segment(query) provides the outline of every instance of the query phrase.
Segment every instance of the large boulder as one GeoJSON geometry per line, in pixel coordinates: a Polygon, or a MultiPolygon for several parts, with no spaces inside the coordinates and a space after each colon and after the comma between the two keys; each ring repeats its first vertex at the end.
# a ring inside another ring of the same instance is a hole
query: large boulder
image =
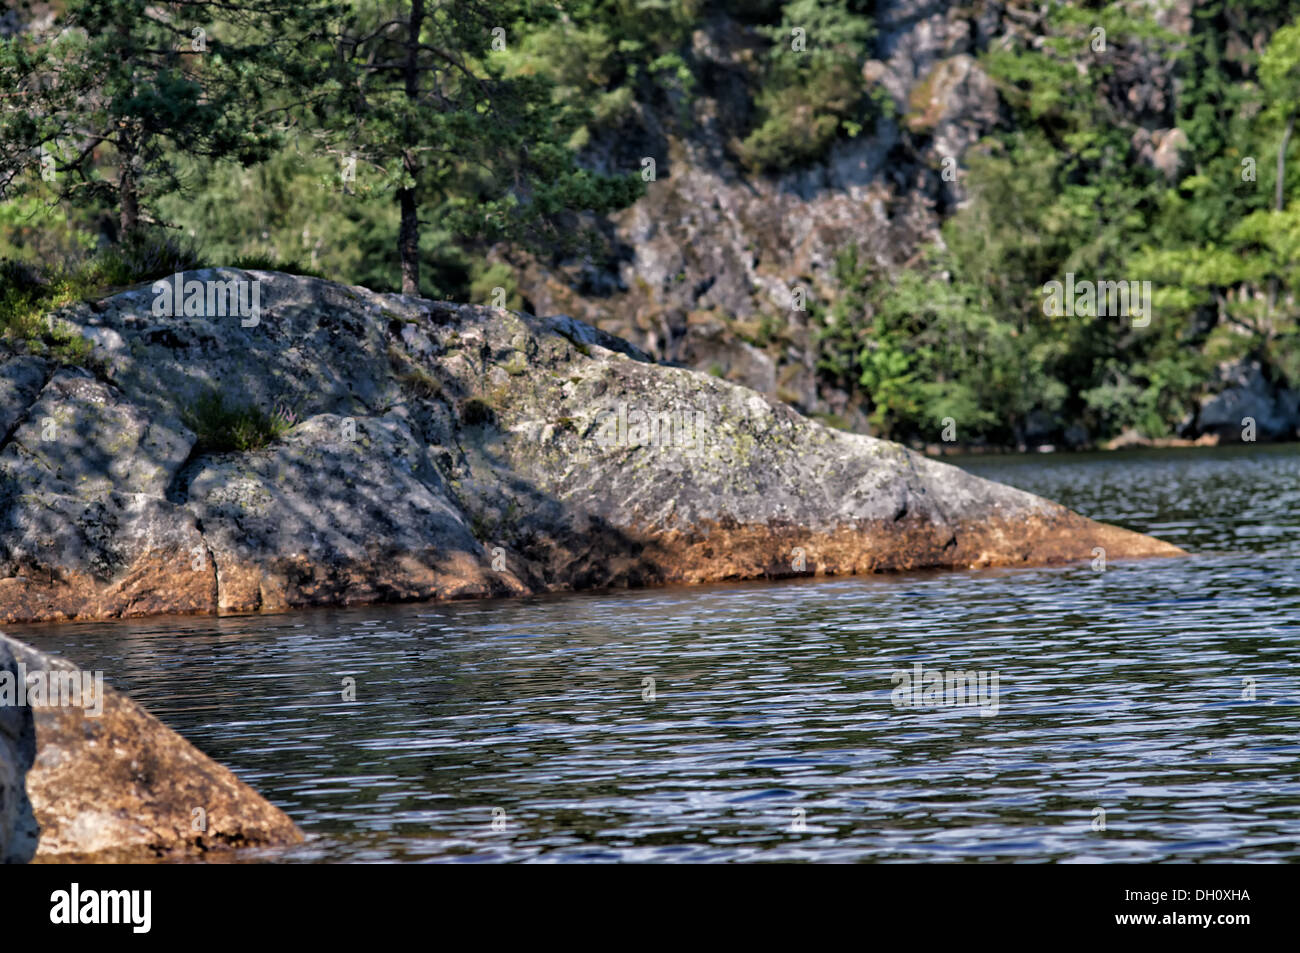
{"type": "Polygon", "coordinates": [[[303,837],[291,820],[222,765],[217,764],[122,694],[102,685],[102,673],[82,673],[70,662],[47,655],[19,641],[0,635],[0,856],[1,860],[116,861],[190,857],[216,849],[246,846],[281,846],[300,842],[303,837]],[[27,698],[13,694],[20,679],[27,698]]]}
{"type": "Polygon", "coordinates": [[[195,281],[258,281],[264,313],[254,327],[234,317],[156,316],[144,288],[67,310],[60,317],[92,341],[95,371],[59,370],[37,391],[0,453],[0,620],[103,618],[155,613],[275,610],[298,606],[514,594],[572,588],[939,567],[1010,565],[1090,559],[1098,546],[1112,558],[1178,553],[1174,546],[1081,517],[1032,495],[988,482],[884,441],[827,428],[754,391],[689,369],[656,364],[629,343],[567,316],[543,319],[492,308],[451,305],[275,273],[210,270],[187,276],[195,281]],[[232,407],[285,415],[265,444],[241,452],[205,443],[193,408],[214,393],[232,407]]]}

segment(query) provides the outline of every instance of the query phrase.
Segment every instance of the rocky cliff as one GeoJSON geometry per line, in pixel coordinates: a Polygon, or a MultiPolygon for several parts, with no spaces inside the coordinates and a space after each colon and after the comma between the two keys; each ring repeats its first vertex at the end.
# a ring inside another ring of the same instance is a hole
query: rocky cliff
{"type": "Polygon", "coordinates": [[[689,54],[694,72],[702,78],[685,123],[663,110],[644,108],[609,141],[593,144],[590,162],[605,169],[636,167],[642,155],[657,157],[656,177],[641,202],[610,219],[607,228],[613,252],[605,261],[558,263],[502,252],[515,267],[519,290],[539,313],[564,312],[625,337],[656,357],[716,373],[789,403],[804,413],[835,414],[860,433],[869,431],[864,409],[853,396],[818,379],[813,325],[807,313],[791,307],[791,287],[834,293],[836,255],[854,245],[862,258],[887,270],[901,268],[938,237],[940,224],[965,196],[961,180],[943,175],[943,160],[957,161],[1004,116],[998,93],[973,56],[999,37],[1032,33],[1041,14],[995,3],[954,4],[929,0],[893,0],[875,5],[875,57],[863,66],[863,88],[882,88],[891,108],[866,133],[836,142],[825,160],[778,175],[759,175],[741,168],[729,147],[749,122],[760,79],[755,67],[766,44],[756,31],[722,15],[696,29],[689,54]],[[791,344],[785,348],[762,347],[760,319],[776,314],[791,344]]]}
{"type": "MultiPolygon", "coordinates": [[[[757,66],[768,44],[754,28],[720,14],[695,29],[686,58],[697,81],[684,120],[663,103],[640,103],[634,117],[592,142],[586,160],[606,170],[637,168],[646,156],[656,159],[655,177],[638,203],[601,223],[609,248],[605,257],[550,261],[504,248],[497,251],[525,305],[538,313],[565,312],[635,343],[656,358],[714,373],[860,433],[875,432],[868,418],[872,395],[818,373],[820,320],[792,302],[792,289],[829,302],[844,291],[835,267],[837,255],[850,248],[883,279],[915,267],[927,247],[944,245],[940,228],[969,198],[961,170],[990,134],[1014,125],[1003,93],[981,65],[981,55],[1015,46],[1045,47],[1047,6],[1022,3],[882,0],[874,5],[874,55],[862,67],[862,88],[879,92],[888,108],[855,138],[839,137],[824,159],[777,174],[756,173],[738,162],[732,146],[751,122],[763,78],[757,66]]],[[[1132,129],[1131,159],[1174,180],[1188,168],[1187,137],[1178,127],[1180,74],[1174,63],[1136,45],[1109,50],[1113,73],[1102,93],[1132,129]]],[[[1242,416],[1251,416],[1265,439],[1292,439],[1300,426],[1300,396],[1255,362],[1226,360],[1202,386],[1195,409],[1177,427],[1181,436],[1240,441],[1242,416]]],[[[1018,425],[1021,442],[1031,446],[1055,442],[1076,446],[1092,442],[1087,432],[1066,433],[1040,412],[1018,425]]],[[[1156,22],[1176,36],[1190,37],[1194,25],[1190,0],[1132,5],[1153,10],[1156,22]]],[[[1235,48],[1267,38],[1233,36],[1224,41],[1235,48]]]]}
{"type": "Polygon", "coordinates": [[[452,305],[274,273],[209,270],[184,276],[199,287],[256,281],[261,313],[252,319],[202,314],[158,316],[160,295],[149,285],[64,311],[57,317],[93,343],[88,367],[55,367],[21,354],[0,361],[0,619],[14,621],[285,609],[294,606],[516,594],[566,589],[943,567],[1018,565],[1092,558],[1098,546],[1111,558],[1175,554],[1175,546],[1081,517],[1055,504],[969,475],[888,442],[826,428],[751,390],[691,370],[658,365],[632,345],[569,317],[538,318],[493,308],[452,305]]]}

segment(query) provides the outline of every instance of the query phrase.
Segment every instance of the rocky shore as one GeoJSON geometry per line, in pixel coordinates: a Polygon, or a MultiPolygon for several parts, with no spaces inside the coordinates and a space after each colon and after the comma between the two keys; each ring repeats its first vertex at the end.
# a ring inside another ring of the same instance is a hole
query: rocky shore
{"type": "MultiPolygon", "coordinates": [[[[687,369],[657,364],[629,343],[566,316],[541,319],[499,309],[445,304],[275,273],[211,270],[183,276],[183,287],[255,290],[254,309],[168,308],[164,288],[147,285],[54,315],[93,345],[84,367],[56,366],[30,354],[0,352],[0,621],[107,619],[161,613],[268,612],[303,606],[527,594],[559,590],[904,570],[1045,564],[1179,554],[1170,544],[1082,517],[1054,503],[971,475],[888,442],[825,427],[750,389],[687,369]]],[[[302,836],[284,814],[124,696],[23,643],[0,637],[0,860],[189,859],[223,847],[294,844],[302,836]],[[45,689],[28,698],[5,696],[33,679],[45,689]]]]}
{"type": "Polygon", "coordinates": [[[560,590],[898,570],[1046,564],[1091,559],[1100,547],[1109,559],[1179,554],[1175,546],[1079,516],[1056,504],[976,477],[885,441],[827,428],[747,388],[687,369],[660,365],[628,343],[568,317],[537,318],[504,310],[410,298],[279,273],[208,270],[183,276],[203,288],[230,281],[256,284],[257,314],[159,314],[165,292],[147,285],[55,315],[94,345],[85,367],[57,367],[29,354],[0,354],[0,621],[103,619],[153,614],[274,611],[303,606],[523,594],[560,590]],[[242,451],[220,443],[232,419],[262,436],[244,434],[242,451]]]}

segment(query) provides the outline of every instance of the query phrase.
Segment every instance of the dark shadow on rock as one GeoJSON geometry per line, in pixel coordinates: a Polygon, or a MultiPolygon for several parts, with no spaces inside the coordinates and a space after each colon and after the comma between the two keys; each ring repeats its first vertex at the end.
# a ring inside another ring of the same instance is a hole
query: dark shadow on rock
{"type": "Polygon", "coordinates": [[[27,775],[35,761],[36,745],[34,718],[30,705],[17,705],[20,676],[17,662],[9,648],[0,643],[0,863],[27,863],[34,857],[39,839],[40,832],[27,791],[27,775]]]}

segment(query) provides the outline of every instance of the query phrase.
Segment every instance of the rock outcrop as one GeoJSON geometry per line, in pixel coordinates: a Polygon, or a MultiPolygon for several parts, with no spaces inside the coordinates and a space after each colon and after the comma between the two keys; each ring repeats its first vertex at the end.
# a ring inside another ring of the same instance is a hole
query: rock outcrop
{"type": "Polygon", "coordinates": [[[816,323],[792,305],[791,289],[800,285],[811,298],[837,289],[836,259],[851,246],[860,260],[890,271],[901,268],[937,237],[943,220],[966,196],[962,178],[944,172],[1004,118],[998,92],[973,55],[1017,26],[1005,20],[1000,6],[892,0],[876,5],[874,57],[863,65],[863,90],[879,90],[893,107],[854,139],[841,138],[823,160],[776,175],[751,173],[739,165],[733,145],[750,127],[766,44],[753,29],[726,15],[708,18],[693,35],[689,59],[702,81],[691,97],[686,124],[662,109],[640,108],[633,120],[595,140],[583,160],[601,169],[636,169],[647,156],[656,161],[656,177],[641,200],[605,221],[611,252],[605,260],[556,263],[501,249],[520,294],[537,313],[567,313],[626,338],[659,359],[708,370],[795,406],[804,413],[834,413],[865,433],[869,420],[850,395],[829,385],[816,375],[816,323]],[[777,319],[790,346],[763,346],[763,321],[777,319]]]}
{"type": "Polygon", "coordinates": [[[1203,399],[1196,421],[1196,430],[1202,434],[1212,435],[1224,442],[1287,439],[1295,439],[1300,432],[1300,393],[1268,381],[1258,360],[1241,360],[1221,365],[1218,369],[1218,392],[1203,399]]]}
{"type": "Polygon", "coordinates": [[[655,364],[631,344],[568,317],[541,319],[497,309],[446,304],[274,273],[213,270],[188,274],[189,281],[260,281],[261,319],[250,327],[234,316],[155,317],[148,285],[60,315],[93,343],[92,369],[46,367],[33,382],[28,357],[0,360],[0,380],[15,380],[6,440],[0,448],[0,619],[14,621],[281,609],[297,606],[517,594],[563,589],[943,567],[1017,565],[1087,559],[1098,546],[1112,558],[1175,554],[1174,546],[1091,521],[1029,494],[991,483],[878,439],[828,429],[753,391],[694,371],[655,364]],[[201,439],[215,393],[228,406],[267,415],[280,408],[287,427],[260,449],[225,453],[201,439]]]}
{"type": "Polygon", "coordinates": [[[290,819],[222,766],[211,760],[128,698],[105,686],[67,661],[53,657],[0,634],[0,861],[128,861],[190,857],[217,849],[246,846],[280,846],[301,842],[302,836],[290,819]],[[21,678],[26,697],[11,694],[21,678]]]}
{"type": "MultiPolygon", "coordinates": [[[[880,0],[871,7],[875,36],[862,70],[862,89],[886,104],[856,137],[841,136],[820,160],[773,174],[745,169],[732,145],[752,130],[766,79],[763,69],[768,43],[742,14],[713,16],[701,22],[685,55],[697,80],[686,102],[646,100],[625,121],[594,136],[582,160],[604,171],[639,169],[647,158],[656,161],[656,173],[639,202],[601,220],[609,253],[557,261],[502,247],[496,252],[524,306],[538,313],[567,313],[630,340],[657,358],[708,371],[790,404],[804,414],[838,419],[857,432],[873,433],[871,395],[819,370],[827,326],[814,308],[794,304],[796,288],[808,303],[842,301],[847,288],[836,262],[850,250],[857,267],[870,268],[881,281],[917,268],[927,247],[946,245],[940,228],[972,197],[967,174],[978,156],[1000,153],[995,134],[1015,127],[1014,111],[982,60],[991,52],[1044,46],[1052,5],[950,0],[880,0]]],[[[1132,157],[1172,179],[1187,167],[1188,136],[1179,127],[1177,60],[1142,45],[1111,42],[1101,91],[1110,109],[1133,125],[1132,157]]],[[[1191,0],[1168,3],[1148,3],[1158,23],[1176,35],[1191,36],[1191,0]]],[[[1026,445],[1092,442],[1077,419],[1040,434],[1022,433],[1026,445]]]]}

